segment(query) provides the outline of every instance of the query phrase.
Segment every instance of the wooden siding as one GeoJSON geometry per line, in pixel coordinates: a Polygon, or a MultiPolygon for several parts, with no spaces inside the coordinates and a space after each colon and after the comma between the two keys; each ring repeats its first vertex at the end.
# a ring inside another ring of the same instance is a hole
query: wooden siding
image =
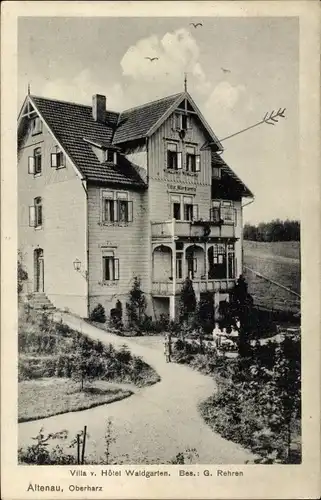
{"type": "MultiPolygon", "coordinates": [[[[128,299],[128,294],[132,286],[134,276],[140,277],[142,290],[148,295],[151,288],[151,263],[150,226],[148,212],[148,194],[125,190],[129,195],[129,200],[133,202],[133,222],[102,224],[102,188],[90,186],[88,190],[89,251],[89,302],[91,311],[99,302],[103,305],[108,313],[118,299],[122,302],[125,315],[125,303],[128,299]],[[114,251],[114,257],[119,259],[119,280],[103,283],[102,256],[104,251],[114,251]]],[[[109,191],[114,189],[109,187],[104,189],[109,191]]]]}

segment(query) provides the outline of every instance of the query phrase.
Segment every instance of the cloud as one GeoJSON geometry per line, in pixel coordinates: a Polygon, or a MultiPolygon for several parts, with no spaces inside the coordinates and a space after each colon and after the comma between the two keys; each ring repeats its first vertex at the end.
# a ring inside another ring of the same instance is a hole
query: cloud
{"type": "Polygon", "coordinates": [[[236,105],[245,89],[244,85],[238,85],[234,86],[226,81],[222,81],[215,87],[209,96],[206,102],[206,107],[209,108],[222,107],[226,108],[231,109],[236,105]]]}
{"type": "Polygon", "coordinates": [[[124,76],[130,77],[135,81],[150,83],[152,82],[159,86],[173,84],[182,86],[184,73],[187,72],[193,79],[196,86],[201,90],[209,86],[205,73],[199,61],[200,54],[200,50],[196,41],[192,35],[185,29],[181,28],[173,32],[168,32],[161,38],[155,35],[140,40],[128,49],[120,62],[124,76]],[[158,60],[151,62],[145,57],[158,57],[158,60]]]}
{"type": "Polygon", "coordinates": [[[72,101],[82,103],[91,104],[93,94],[100,93],[107,96],[107,108],[116,111],[123,108],[126,103],[126,98],[123,87],[118,82],[111,85],[105,85],[95,79],[95,77],[89,69],[85,69],[74,76],[74,78],[68,80],[63,78],[48,81],[44,86],[39,94],[43,95],[45,97],[54,98],[68,101],[72,101]]]}

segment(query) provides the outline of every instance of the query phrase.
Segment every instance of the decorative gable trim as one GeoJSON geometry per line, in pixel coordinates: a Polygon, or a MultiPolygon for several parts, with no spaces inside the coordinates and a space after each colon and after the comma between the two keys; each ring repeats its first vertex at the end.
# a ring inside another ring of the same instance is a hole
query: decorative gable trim
{"type": "Polygon", "coordinates": [[[178,97],[165,113],[162,116],[149,130],[146,135],[149,136],[153,135],[156,131],[176,109],[183,100],[187,99],[192,107],[193,107],[195,111],[194,115],[196,114],[204,127],[217,146],[219,151],[223,151],[223,147],[219,140],[205,119],[197,106],[191,97],[188,93],[181,93],[178,97]]]}

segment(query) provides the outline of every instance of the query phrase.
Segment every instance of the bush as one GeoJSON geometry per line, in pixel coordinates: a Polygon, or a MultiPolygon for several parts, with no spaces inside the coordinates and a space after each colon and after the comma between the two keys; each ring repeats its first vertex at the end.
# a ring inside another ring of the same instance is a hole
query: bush
{"type": "Polygon", "coordinates": [[[90,315],[90,320],[93,321],[101,323],[105,323],[106,321],[106,316],[104,307],[100,304],[98,304],[93,310],[90,315]]]}

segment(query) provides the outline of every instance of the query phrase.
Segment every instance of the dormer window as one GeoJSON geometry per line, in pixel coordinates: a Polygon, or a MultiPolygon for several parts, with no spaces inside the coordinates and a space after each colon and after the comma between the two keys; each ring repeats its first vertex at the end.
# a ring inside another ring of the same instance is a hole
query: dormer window
{"type": "Polygon", "coordinates": [[[42,123],[41,119],[37,116],[31,120],[31,127],[32,135],[36,135],[42,133],[42,123]]]}
{"type": "Polygon", "coordinates": [[[109,162],[116,164],[117,164],[117,151],[111,149],[107,149],[109,150],[106,150],[106,161],[109,162]]]}

